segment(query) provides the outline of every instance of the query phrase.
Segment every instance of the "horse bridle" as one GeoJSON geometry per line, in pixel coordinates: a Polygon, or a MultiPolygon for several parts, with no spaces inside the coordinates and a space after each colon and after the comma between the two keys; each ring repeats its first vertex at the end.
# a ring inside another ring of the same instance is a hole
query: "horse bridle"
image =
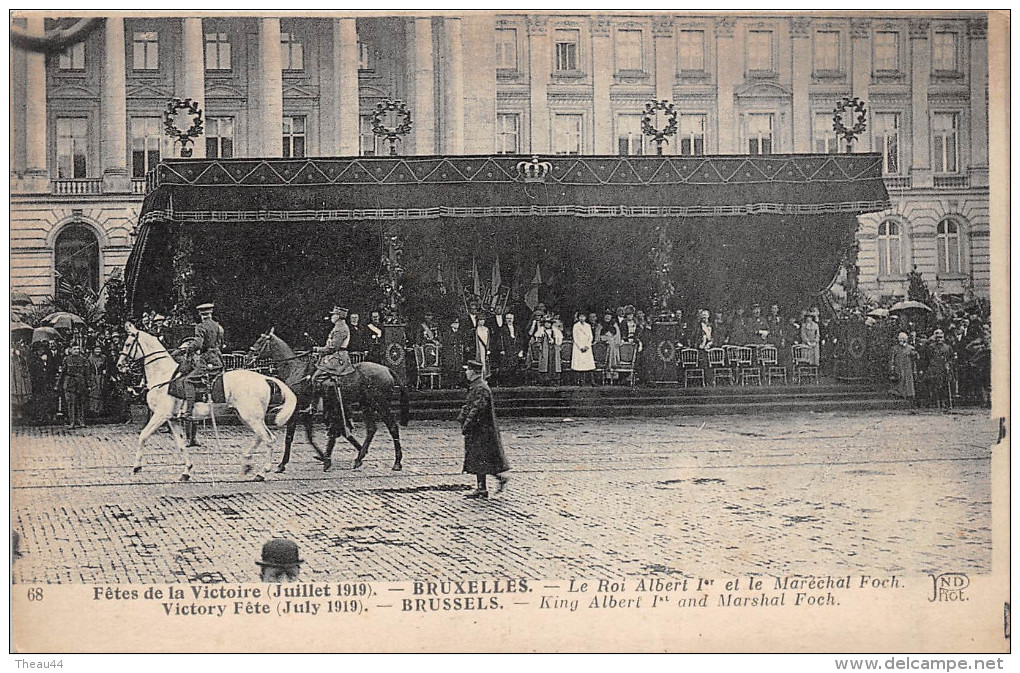
{"type": "MultiPolygon", "coordinates": [[[[256,352],[254,343],[249,350],[249,357],[252,359],[250,364],[246,359],[246,365],[253,364],[259,357],[263,357],[265,353],[264,352],[270,342],[268,337],[264,343],[256,352]]],[[[313,354],[311,350],[304,352],[298,353],[293,356],[279,359],[277,362],[282,363],[301,359],[309,356],[313,354]]]]}
{"type": "Polygon", "coordinates": [[[133,343],[128,347],[127,341],[121,352],[121,356],[131,360],[140,362],[143,368],[148,364],[162,358],[168,358],[173,360],[173,358],[164,346],[147,354],[142,349],[140,345],[140,331],[136,331],[133,336],[133,343]],[[140,356],[135,358],[132,354],[137,348],[140,356]],[[147,360],[152,356],[153,360],[147,360]]]}

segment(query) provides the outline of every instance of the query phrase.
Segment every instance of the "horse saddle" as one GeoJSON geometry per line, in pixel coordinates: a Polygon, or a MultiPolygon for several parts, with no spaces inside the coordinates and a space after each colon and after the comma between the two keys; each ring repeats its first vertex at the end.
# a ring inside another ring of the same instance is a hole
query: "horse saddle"
{"type": "Polygon", "coordinates": [[[351,372],[346,374],[339,375],[335,374],[330,374],[322,376],[318,379],[317,383],[321,389],[338,389],[342,393],[355,389],[358,385],[362,374],[357,370],[352,367],[351,372]]]}
{"type": "MultiPolygon", "coordinates": [[[[223,384],[223,373],[218,373],[211,380],[206,376],[197,383],[191,383],[195,388],[195,402],[208,402],[211,392],[212,403],[222,404],[226,402],[223,384]]],[[[185,377],[173,378],[168,386],[168,393],[173,397],[179,399],[186,399],[186,387],[189,383],[185,377]]]]}

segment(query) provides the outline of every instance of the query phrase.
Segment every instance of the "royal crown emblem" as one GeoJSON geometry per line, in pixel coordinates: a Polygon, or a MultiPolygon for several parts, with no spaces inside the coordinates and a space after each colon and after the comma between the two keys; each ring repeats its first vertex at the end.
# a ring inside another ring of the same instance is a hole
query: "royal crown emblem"
{"type": "Polygon", "coordinates": [[[539,157],[535,154],[530,161],[522,161],[517,164],[517,170],[524,182],[544,182],[546,178],[552,169],[552,164],[547,161],[539,161],[539,157]]]}

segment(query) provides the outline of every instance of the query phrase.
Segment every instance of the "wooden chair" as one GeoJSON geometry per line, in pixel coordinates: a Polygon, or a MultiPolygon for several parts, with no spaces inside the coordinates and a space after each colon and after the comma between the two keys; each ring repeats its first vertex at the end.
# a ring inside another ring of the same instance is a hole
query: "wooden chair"
{"type": "Polygon", "coordinates": [[[748,346],[739,346],[736,352],[736,364],[738,368],[741,385],[747,386],[749,382],[754,382],[761,386],[761,372],[759,368],[754,366],[753,357],[754,349],[748,346]]]}
{"type": "Polygon", "coordinates": [[[637,355],[637,343],[623,343],[620,348],[620,363],[613,369],[619,374],[627,377],[628,381],[631,386],[635,385],[635,371],[637,355]]]}
{"type": "Polygon", "coordinates": [[[705,370],[699,367],[699,352],[697,349],[683,348],[680,353],[681,359],[681,369],[683,372],[683,383],[686,388],[691,381],[700,381],[702,386],[705,386],[705,370]]]}
{"type": "Polygon", "coordinates": [[[733,368],[727,365],[726,351],[722,348],[712,348],[707,351],[708,359],[708,366],[712,374],[712,385],[716,386],[719,379],[724,379],[732,386],[735,381],[733,368]]]}
{"type": "Polygon", "coordinates": [[[764,345],[758,347],[758,353],[759,363],[768,385],[772,385],[773,380],[780,380],[785,384],[787,381],[787,374],[785,366],[778,365],[778,351],[776,347],[772,345],[764,345]]]}
{"type": "Polygon", "coordinates": [[[609,347],[607,343],[603,341],[596,341],[592,347],[592,353],[595,361],[596,371],[601,378],[602,383],[605,384],[608,363],[609,351],[609,347]]]}
{"type": "Polygon", "coordinates": [[[804,344],[797,344],[792,347],[792,377],[794,382],[798,384],[803,384],[805,378],[813,378],[816,385],[819,381],[819,366],[812,364],[812,348],[804,344]]]}
{"type": "Polygon", "coordinates": [[[349,356],[352,364],[357,364],[365,361],[366,356],[368,352],[362,351],[349,351],[349,356]]]}
{"type": "Polygon", "coordinates": [[[417,387],[422,388],[422,378],[428,379],[430,389],[434,389],[437,386],[442,387],[442,373],[438,347],[434,344],[414,345],[413,349],[417,370],[417,387]]]}

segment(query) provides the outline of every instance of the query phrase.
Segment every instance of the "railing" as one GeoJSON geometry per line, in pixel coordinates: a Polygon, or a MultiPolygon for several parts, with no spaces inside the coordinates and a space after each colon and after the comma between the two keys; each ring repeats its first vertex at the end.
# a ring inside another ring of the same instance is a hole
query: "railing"
{"type": "Polygon", "coordinates": [[[934,188],[965,188],[969,187],[969,175],[952,175],[950,176],[934,176],[934,188]]]}
{"type": "Polygon", "coordinates": [[[102,194],[102,178],[87,178],[85,179],[57,179],[51,181],[53,194],[62,195],[81,195],[102,194]]]}
{"type": "Polygon", "coordinates": [[[146,178],[132,178],[132,193],[135,194],[143,195],[146,193],[147,183],[146,178]]]}
{"type": "Polygon", "coordinates": [[[911,185],[911,180],[909,176],[886,176],[884,179],[887,189],[892,190],[902,190],[909,189],[911,185]]]}

